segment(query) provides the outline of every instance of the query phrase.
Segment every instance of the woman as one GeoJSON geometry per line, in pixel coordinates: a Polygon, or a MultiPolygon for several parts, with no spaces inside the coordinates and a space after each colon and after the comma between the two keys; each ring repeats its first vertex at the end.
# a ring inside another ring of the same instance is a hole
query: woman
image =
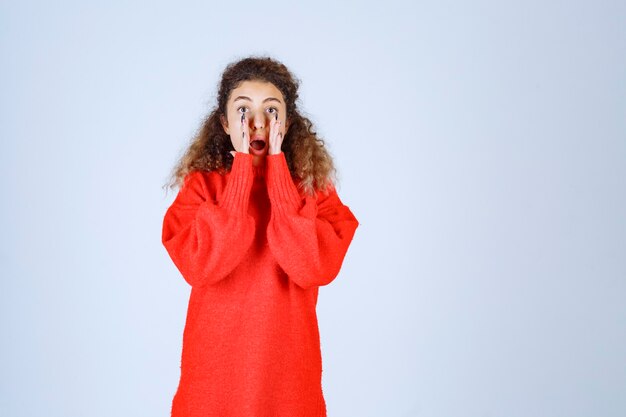
{"type": "Polygon", "coordinates": [[[358,223],[348,207],[342,204],[333,185],[333,163],[321,140],[317,138],[310,121],[299,113],[296,105],[298,83],[284,65],[270,58],[247,58],[229,65],[223,73],[215,109],[211,112],[175,170],[171,185],[180,185],[180,191],[164,217],[162,241],[170,256],[191,289],[183,342],[180,382],[172,406],[172,416],[312,417],[327,416],[321,385],[322,364],[316,309],[319,286],[329,284],[337,275],[358,223]]]}

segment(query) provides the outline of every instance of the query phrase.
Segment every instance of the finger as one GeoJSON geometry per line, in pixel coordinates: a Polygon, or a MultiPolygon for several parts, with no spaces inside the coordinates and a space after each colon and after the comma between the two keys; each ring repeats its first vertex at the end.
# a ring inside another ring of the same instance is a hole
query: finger
{"type": "Polygon", "coordinates": [[[275,118],[270,121],[269,147],[269,153],[274,154],[275,147],[276,143],[277,129],[276,119],[275,118]]]}
{"type": "Polygon", "coordinates": [[[278,122],[275,118],[271,120],[270,121],[270,138],[275,138],[277,133],[278,133],[278,122]]]}
{"type": "Polygon", "coordinates": [[[282,125],[281,121],[278,121],[277,124],[276,128],[277,130],[277,142],[279,146],[282,141],[282,125]]]}
{"type": "Polygon", "coordinates": [[[272,154],[279,154],[281,151],[281,147],[283,139],[283,135],[281,129],[281,125],[282,125],[280,121],[279,121],[275,123],[274,133],[271,138],[271,149],[270,149],[272,154]]]}
{"type": "Polygon", "coordinates": [[[277,121],[276,117],[270,119],[270,129],[268,141],[269,148],[268,150],[271,155],[272,153],[273,155],[276,142],[276,137],[278,132],[277,125],[277,121]]]}
{"type": "Polygon", "coordinates": [[[245,113],[243,113],[241,118],[242,122],[242,135],[241,139],[242,151],[244,153],[249,153],[249,127],[245,113]]]}

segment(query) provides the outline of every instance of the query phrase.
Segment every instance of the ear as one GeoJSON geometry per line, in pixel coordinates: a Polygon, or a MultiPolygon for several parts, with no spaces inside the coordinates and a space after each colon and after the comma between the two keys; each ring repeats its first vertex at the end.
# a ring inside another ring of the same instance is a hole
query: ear
{"type": "Polygon", "coordinates": [[[223,114],[221,114],[220,117],[220,122],[226,134],[229,134],[229,130],[228,123],[227,119],[225,118],[223,114]]]}
{"type": "Polygon", "coordinates": [[[290,120],[288,119],[286,119],[285,123],[284,134],[286,137],[290,124],[290,120]]]}

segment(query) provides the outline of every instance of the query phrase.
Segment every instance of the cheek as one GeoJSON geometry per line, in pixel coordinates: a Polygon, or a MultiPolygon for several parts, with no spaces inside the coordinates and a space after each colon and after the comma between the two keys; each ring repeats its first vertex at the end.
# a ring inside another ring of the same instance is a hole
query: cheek
{"type": "Polygon", "coordinates": [[[234,149],[238,151],[240,151],[240,144],[241,140],[238,140],[237,141],[238,136],[239,138],[240,139],[240,134],[237,134],[231,127],[230,131],[230,135],[229,133],[231,143],[234,149]]]}
{"type": "Polygon", "coordinates": [[[228,132],[227,132],[232,138],[237,132],[241,132],[241,121],[239,117],[235,114],[236,115],[230,115],[227,120],[228,124],[228,132]]]}

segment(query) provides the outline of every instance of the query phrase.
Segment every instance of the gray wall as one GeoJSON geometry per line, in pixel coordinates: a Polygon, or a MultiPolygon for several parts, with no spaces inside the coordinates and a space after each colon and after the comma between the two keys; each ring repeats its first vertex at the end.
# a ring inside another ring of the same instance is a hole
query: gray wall
{"type": "Polygon", "coordinates": [[[285,62],[302,81],[302,107],[327,141],[341,171],[340,196],[362,222],[337,280],[321,289],[318,307],[324,365],[324,388],[330,416],[520,416],[626,416],[626,219],[626,6],[620,1],[390,2],[233,2],[181,4],[108,2],[90,6],[77,2],[3,2],[0,6],[0,171],[2,203],[0,209],[0,414],[7,416],[167,416],[178,380],[181,343],[189,289],[160,244],[161,221],[174,196],[159,188],[213,101],[218,77],[226,64],[245,55],[267,53],[285,62]]]}

